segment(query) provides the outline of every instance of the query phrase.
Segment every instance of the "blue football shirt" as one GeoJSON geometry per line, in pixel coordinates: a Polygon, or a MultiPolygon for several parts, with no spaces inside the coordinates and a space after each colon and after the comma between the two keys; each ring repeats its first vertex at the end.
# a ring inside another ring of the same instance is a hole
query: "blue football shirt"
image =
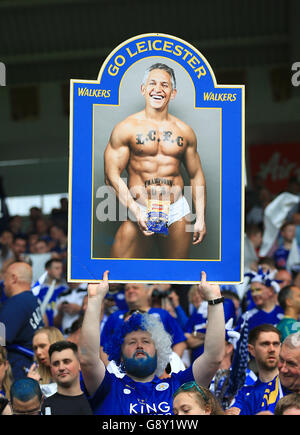
{"type": "MultiPolygon", "coordinates": [[[[31,291],[25,291],[7,299],[0,310],[0,322],[5,324],[6,342],[7,346],[12,345],[18,345],[30,350],[32,350],[32,341],[34,332],[39,328],[44,325],[43,322],[39,304],[36,297],[32,293],[31,291]]],[[[28,367],[32,364],[32,360],[28,357],[18,352],[10,350],[8,349],[8,358],[11,365],[15,380],[25,375],[23,367],[28,367]]]]}
{"type": "Polygon", "coordinates": [[[191,367],[171,376],[170,378],[160,379],[156,376],[151,382],[141,383],[143,382],[136,382],[126,375],[122,378],[119,378],[107,371],[103,381],[94,395],[89,398],[85,387],[84,391],[87,396],[94,414],[99,415],[172,415],[173,394],[183,383],[195,380],[194,379],[191,367]]]}
{"type": "Polygon", "coordinates": [[[255,327],[265,323],[274,325],[275,326],[278,324],[284,315],[283,309],[276,304],[274,308],[271,312],[267,312],[261,309],[255,308],[251,310],[247,311],[239,318],[236,328],[237,331],[239,331],[244,321],[247,312],[248,318],[248,325],[249,331],[255,327]]]}
{"type": "Polygon", "coordinates": [[[255,415],[259,412],[267,410],[274,413],[275,408],[277,403],[279,399],[285,395],[291,392],[286,390],[281,386],[279,375],[276,375],[273,380],[267,383],[262,383],[258,384],[256,388],[253,389],[246,399],[239,415],[255,415]]]}
{"type": "Polygon", "coordinates": [[[251,385],[245,385],[241,388],[239,390],[233,401],[230,405],[230,408],[233,407],[237,408],[242,409],[246,400],[253,390],[260,388],[259,385],[260,387],[262,383],[258,378],[255,383],[251,385]]]}
{"type": "MultiPolygon", "coordinates": [[[[207,308],[199,309],[198,311],[194,311],[190,317],[184,329],[185,332],[191,334],[194,332],[198,332],[204,334],[206,333],[207,319],[207,308]]],[[[225,298],[223,304],[225,323],[232,318],[233,320],[233,324],[235,323],[236,319],[235,309],[233,301],[229,298],[225,298]]],[[[200,345],[200,346],[193,348],[191,354],[191,358],[192,362],[200,356],[204,351],[204,344],[200,345]]]]}

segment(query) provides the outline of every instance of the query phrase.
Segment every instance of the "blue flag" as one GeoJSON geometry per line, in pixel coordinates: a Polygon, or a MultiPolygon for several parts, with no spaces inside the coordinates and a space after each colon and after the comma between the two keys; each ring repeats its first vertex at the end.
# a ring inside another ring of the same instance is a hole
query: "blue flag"
{"type": "Polygon", "coordinates": [[[240,388],[244,385],[246,377],[248,365],[248,331],[249,333],[248,324],[248,317],[246,314],[244,322],[241,328],[241,333],[240,338],[235,351],[231,370],[227,389],[224,395],[222,402],[224,409],[228,407],[232,399],[237,393],[240,388]]]}

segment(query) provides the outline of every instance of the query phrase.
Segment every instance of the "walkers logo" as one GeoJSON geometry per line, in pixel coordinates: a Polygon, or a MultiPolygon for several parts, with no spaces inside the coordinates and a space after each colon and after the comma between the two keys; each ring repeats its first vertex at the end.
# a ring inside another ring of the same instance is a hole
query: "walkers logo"
{"type": "Polygon", "coordinates": [[[99,280],[99,270],[109,269],[111,282],[141,282],[200,283],[200,270],[205,270],[210,281],[222,283],[240,283],[243,277],[244,137],[244,85],[218,84],[212,68],[202,53],[189,43],[175,36],[156,33],[150,33],[136,36],[122,43],[111,52],[103,63],[96,80],[71,80],[70,95],[69,223],[68,280],[90,282],[99,280]],[[150,220],[147,211],[152,200],[168,204],[167,220],[158,204],[150,220]]]}

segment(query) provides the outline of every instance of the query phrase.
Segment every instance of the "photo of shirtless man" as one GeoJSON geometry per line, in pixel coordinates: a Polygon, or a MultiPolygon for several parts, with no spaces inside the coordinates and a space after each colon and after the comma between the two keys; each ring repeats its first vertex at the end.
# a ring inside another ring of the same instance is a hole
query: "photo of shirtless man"
{"type": "Polygon", "coordinates": [[[173,69],[162,63],[152,64],[146,71],[141,86],[141,92],[145,99],[145,109],[129,116],[114,127],[104,154],[105,184],[112,186],[120,202],[127,207],[135,219],[123,221],[117,231],[110,254],[110,258],[151,258],[151,248],[157,243],[163,259],[188,259],[190,246],[201,243],[206,233],[205,213],[206,207],[206,185],[199,155],[197,151],[197,138],[192,128],[184,122],[168,112],[169,102],[176,97],[176,81],[173,69]],[[169,202],[168,235],[163,236],[148,228],[147,213],[149,209],[149,198],[169,202]],[[183,194],[184,182],[180,167],[182,162],[189,176],[192,193],[192,199],[196,217],[192,233],[186,230],[191,222],[189,205],[183,194]],[[128,173],[128,184],[120,177],[125,168],[128,173]]]}

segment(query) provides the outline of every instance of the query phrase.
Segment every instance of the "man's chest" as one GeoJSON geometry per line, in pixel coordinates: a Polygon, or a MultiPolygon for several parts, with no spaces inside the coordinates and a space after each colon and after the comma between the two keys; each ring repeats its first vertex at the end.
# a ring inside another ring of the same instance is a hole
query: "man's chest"
{"type": "Polygon", "coordinates": [[[125,382],[118,386],[114,385],[111,389],[110,393],[106,396],[101,408],[107,412],[113,409],[115,413],[129,415],[154,414],[172,414],[172,390],[169,383],[162,381],[156,385],[152,385],[151,388],[134,387],[131,383],[127,384],[125,382]]]}
{"type": "Polygon", "coordinates": [[[131,149],[137,154],[144,154],[151,155],[162,154],[178,156],[183,153],[187,145],[187,139],[179,128],[170,125],[162,128],[157,128],[146,126],[137,127],[134,131],[131,137],[131,149]]]}
{"type": "Polygon", "coordinates": [[[276,324],[280,321],[282,317],[282,312],[279,310],[275,309],[270,312],[267,312],[263,310],[259,310],[256,314],[249,319],[249,329],[251,329],[261,324],[266,323],[276,324]]]}

